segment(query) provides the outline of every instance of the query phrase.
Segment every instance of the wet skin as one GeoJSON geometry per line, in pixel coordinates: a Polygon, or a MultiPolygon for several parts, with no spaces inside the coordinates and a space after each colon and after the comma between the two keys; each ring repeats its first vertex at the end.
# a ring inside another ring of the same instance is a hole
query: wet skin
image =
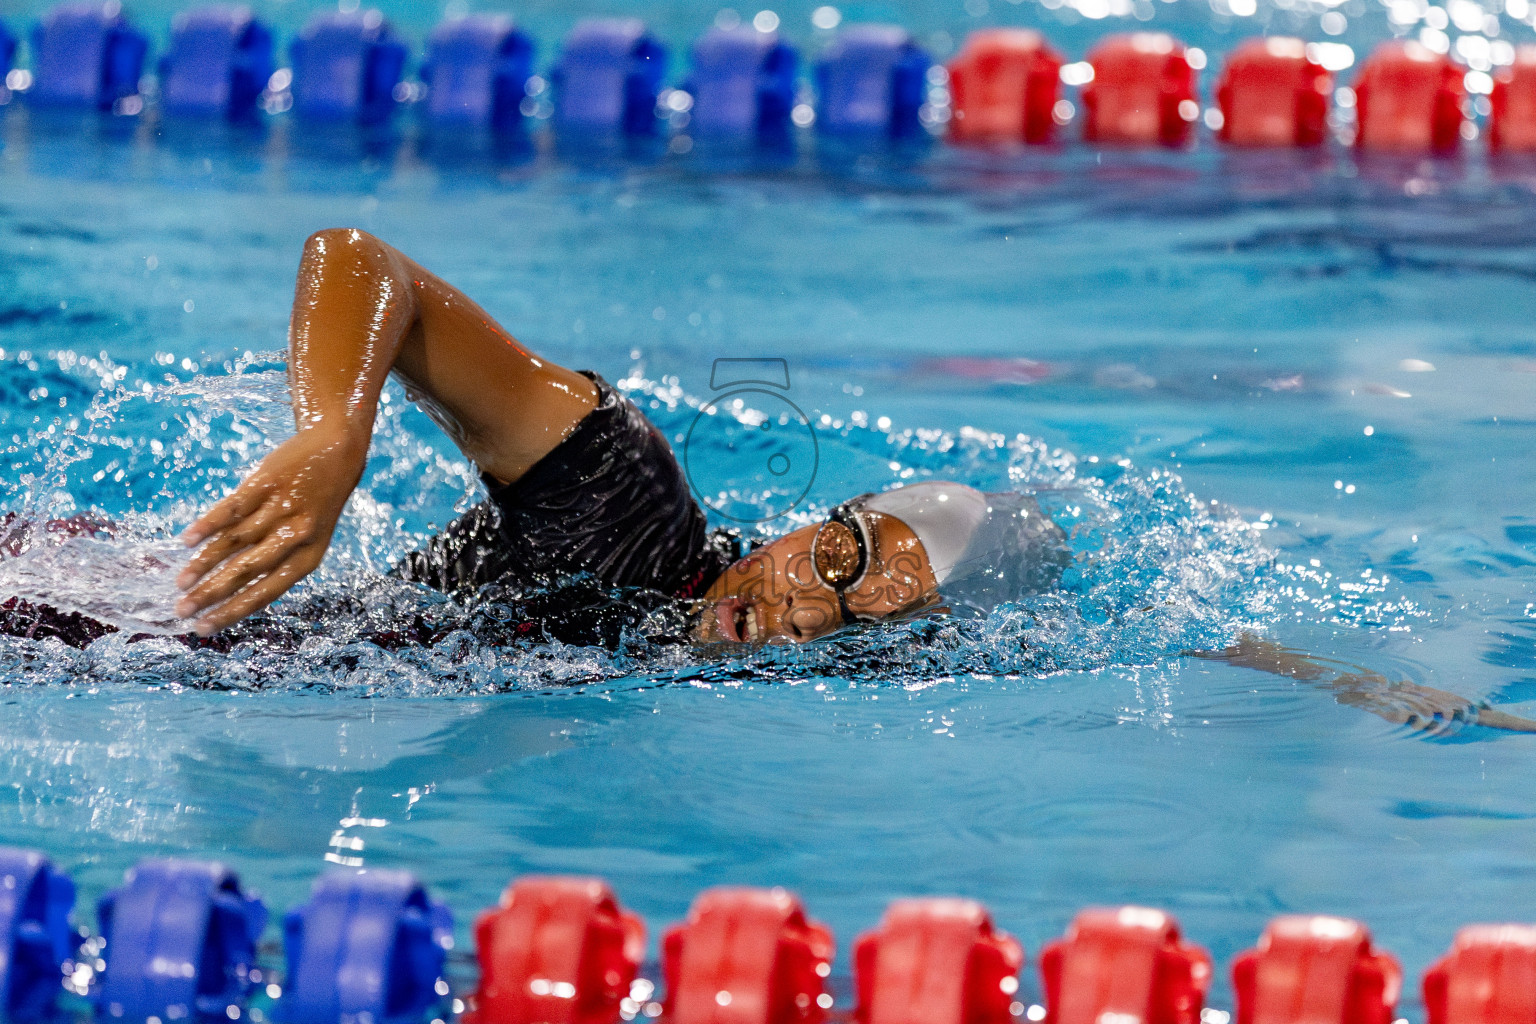
{"type": "Polygon", "coordinates": [[[303,250],[290,325],[289,369],[297,434],[274,450],[234,492],[213,506],[183,532],[184,543],[202,547],[177,582],[184,594],[175,609],[205,637],[267,606],[320,565],[343,507],[362,476],[380,395],[391,372],[401,378],[413,396],[470,459],[496,480],[513,482],[568,435],[596,403],[596,388],[585,377],[531,354],[467,296],[378,239],[356,229],[330,229],[311,236],[303,250]]]}
{"type": "MultiPolygon", "coordinates": [[[[732,564],[706,593],[698,608],[699,618],[694,637],[703,642],[773,643],[804,642],[830,633],[844,626],[836,591],[820,579],[813,564],[812,546],[820,525],[802,528],[779,538],[732,564]]],[[[845,590],[848,611],[862,619],[877,620],[919,608],[933,601],[938,586],[924,547],[909,527],[897,518],[873,512],[859,512],[870,536],[869,569],[845,590]]]]}

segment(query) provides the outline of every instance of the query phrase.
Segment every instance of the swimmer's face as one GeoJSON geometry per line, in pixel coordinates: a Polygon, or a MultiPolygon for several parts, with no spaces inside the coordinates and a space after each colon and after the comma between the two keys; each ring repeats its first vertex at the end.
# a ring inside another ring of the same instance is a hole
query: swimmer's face
{"type": "MultiPolygon", "coordinates": [[[[761,547],[731,565],[706,593],[699,609],[701,617],[694,636],[700,641],[749,643],[804,642],[830,633],[845,625],[836,590],[818,570],[815,556],[817,535],[822,524],[797,530],[761,547]]],[[[875,621],[922,605],[936,594],[937,584],[925,550],[915,534],[902,520],[876,512],[862,511],[855,513],[864,531],[868,558],[864,573],[845,582],[843,593],[848,611],[860,620],[875,621]]],[[[823,538],[823,549],[828,548],[830,538],[823,538]]]]}

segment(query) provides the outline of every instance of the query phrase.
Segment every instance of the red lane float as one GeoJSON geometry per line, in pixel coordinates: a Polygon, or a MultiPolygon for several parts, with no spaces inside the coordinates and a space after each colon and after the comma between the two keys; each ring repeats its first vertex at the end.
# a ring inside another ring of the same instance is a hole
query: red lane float
{"type": "Polygon", "coordinates": [[[482,915],[476,924],[475,937],[481,972],[480,985],[462,1019],[468,1024],[607,1024],[618,1017],[620,1000],[627,994],[644,954],[645,929],[641,919],[621,908],[605,882],[591,878],[529,876],[517,880],[507,889],[498,908],[482,915]]]}
{"type": "Polygon", "coordinates": [[[1196,87],[1197,74],[1182,43],[1164,33],[1140,32],[1109,36],[1091,51],[1087,59],[1093,70],[1093,78],[1081,91],[1085,109],[1084,140],[1100,144],[1184,146],[1190,140],[1199,109],[1196,87]]]}
{"type": "Polygon", "coordinates": [[[911,899],[892,902],[877,929],[858,937],[852,953],[858,1002],[856,1020],[861,1024],[1012,1024],[1011,1006],[1024,956],[1022,946],[1008,934],[995,930],[988,912],[976,901],[960,899],[911,899]]]}
{"type": "Polygon", "coordinates": [[[1487,141],[1493,152],[1536,152],[1536,46],[1524,44],[1517,48],[1514,63],[1495,71],[1487,141]]]}
{"type": "Polygon", "coordinates": [[[1423,975],[1423,992],[1428,1024],[1529,1024],[1536,1019],[1536,927],[1521,925],[1474,925],[1459,930],[1450,952],[1423,975]]]}
{"type": "Polygon", "coordinates": [[[1412,40],[1394,40],[1380,44],[1365,62],[1354,85],[1357,110],[1356,147],[1384,151],[1450,153],[1459,148],[1465,115],[1466,91],[1464,81],[1466,68],[1412,40]]]}
{"type": "Polygon", "coordinates": [[[1391,1024],[1401,987],[1401,970],[1393,956],[1372,949],[1369,931],[1357,921],[1323,916],[1290,915],[1271,920],[1255,948],[1239,954],[1232,966],[1238,1024],[1326,1024],[1391,1024]]]}
{"type": "Polygon", "coordinates": [[[949,139],[960,144],[1012,143],[1045,144],[1053,140],[1055,129],[1054,109],[1059,97],[1060,70],[1064,60],[1037,31],[1025,29],[990,29],[970,33],[961,51],[948,66],[953,114],[949,126],[949,139]]]}
{"type": "Polygon", "coordinates": [[[1154,1024],[1197,1024],[1212,975],[1210,955],[1199,946],[1182,941],[1177,923],[1169,914],[1153,909],[1130,906],[1117,909],[1091,909],[1080,912],[1064,937],[1044,946],[1039,964],[1045,992],[1045,1024],[1094,1024],[1114,1018],[1154,1024]]]}
{"type": "Polygon", "coordinates": [[[823,988],[834,952],[833,936],[826,927],[808,919],[799,900],[781,889],[719,888],[706,891],[694,901],[686,921],[668,930],[663,940],[662,966],[666,989],[664,1012],[673,1024],[819,1024],[833,1001],[823,988]]]}
{"type": "Polygon", "coordinates": [[[1321,145],[1326,135],[1326,121],[1333,80],[1330,73],[1307,55],[1306,44],[1300,39],[1284,37],[1253,38],[1239,45],[1228,58],[1217,86],[1216,97],[1223,119],[1217,136],[1222,142],[1239,147],[1309,147],[1321,145]]]}

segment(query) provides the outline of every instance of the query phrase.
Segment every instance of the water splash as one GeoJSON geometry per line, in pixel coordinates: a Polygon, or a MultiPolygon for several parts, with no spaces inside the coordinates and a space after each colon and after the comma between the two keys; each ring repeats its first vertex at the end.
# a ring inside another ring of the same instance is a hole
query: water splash
{"type": "MultiPolygon", "coordinates": [[[[116,370],[72,428],[38,424],[11,459],[34,468],[8,498],[29,513],[50,516],[92,507],[118,524],[112,537],[76,537],[33,546],[23,558],[0,561],[0,591],[84,612],[125,629],[77,652],[55,642],[0,637],[0,679],[58,684],[109,679],[194,687],[318,689],[363,695],[477,693],[618,681],[716,683],[836,677],[921,686],[958,675],[1023,676],[1155,663],[1189,649],[1213,649],[1286,616],[1344,614],[1388,605],[1407,615],[1412,606],[1386,600],[1380,577],[1330,592],[1314,566],[1280,566],[1262,539],[1264,526],[1189,493],[1177,476],[1161,470],[1141,471],[1125,460],[1085,461],[1030,437],[964,429],[887,431],[824,417],[817,502],[763,529],[777,533],[820,517],[828,505],[853,493],[929,478],[956,478],[984,488],[1030,491],[1068,533],[1074,560],[1059,588],[976,619],[942,618],[881,625],[798,647],[714,651],[633,639],[612,650],[526,640],[494,642],[476,624],[495,619],[494,601],[465,604],[385,576],[388,566],[476,498],[473,470],[392,386],[386,393],[364,482],[351,500],[322,568],[270,611],[261,628],[215,650],[127,633],[175,633],[172,580],[187,556],[170,538],[200,505],[221,494],[291,430],[285,379],[274,355],[252,355],[211,374],[155,383],[125,380],[116,370]],[[370,639],[425,623],[436,624],[432,641],[380,645],[370,639]]],[[[620,383],[669,438],[682,435],[701,404],[671,383],[632,376],[620,383]]],[[[730,497],[748,506],[762,497],[744,493],[730,497]]]]}
{"type": "Polygon", "coordinates": [[[191,624],[179,618],[172,609],[179,595],[174,579],[188,565],[192,552],[174,540],[88,536],[48,536],[27,546],[20,554],[0,560],[0,594],[79,613],[132,633],[171,635],[189,633],[191,624]]]}

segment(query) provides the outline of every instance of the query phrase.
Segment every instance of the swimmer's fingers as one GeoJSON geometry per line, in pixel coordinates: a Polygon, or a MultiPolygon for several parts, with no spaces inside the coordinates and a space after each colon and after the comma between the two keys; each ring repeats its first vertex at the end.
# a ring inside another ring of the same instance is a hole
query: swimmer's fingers
{"type": "Polygon", "coordinates": [[[264,577],[258,580],[198,620],[195,627],[200,636],[208,636],[235,623],[274,602],[319,564],[319,556],[309,554],[314,549],[306,548],[264,577]]]}
{"type": "Polygon", "coordinates": [[[1448,734],[1477,719],[1478,709],[1474,703],[1453,693],[1405,682],[1384,686],[1373,683],[1336,687],[1335,694],[1340,703],[1366,710],[1388,721],[1428,735],[1448,734]]]}
{"type": "Polygon", "coordinates": [[[1454,693],[1410,683],[1403,683],[1394,688],[1392,693],[1406,704],[1411,711],[1424,720],[1438,719],[1444,722],[1465,722],[1475,718],[1477,709],[1475,703],[1454,693]]]}
{"type": "Polygon", "coordinates": [[[294,521],[286,521],[274,527],[257,543],[242,550],[210,571],[193,586],[177,604],[175,611],[184,618],[194,616],[206,609],[215,607],[235,596],[250,583],[268,575],[288,560],[295,550],[307,544],[311,536],[310,531],[294,521]]]}
{"type": "Polygon", "coordinates": [[[1412,690],[1406,702],[1409,710],[1405,724],[1431,734],[1449,732],[1463,724],[1474,724],[1505,731],[1536,733],[1536,721],[1501,711],[1442,690],[1406,684],[1412,690]]]}
{"type": "Polygon", "coordinates": [[[266,501],[249,514],[234,520],[214,533],[178,576],[176,585],[183,590],[189,590],[208,573],[227,559],[262,542],[272,531],[275,524],[292,511],[289,502],[281,496],[269,495],[266,501]]]}
{"type": "Polygon", "coordinates": [[[254,512],[264,504],[272,491],[272,484],[258,474],[245,481],[231,493],[208,509],[205,513],[185,529],[181,535],[181,541],[189,547],[194,547],[204,540],[254,512]]]}

